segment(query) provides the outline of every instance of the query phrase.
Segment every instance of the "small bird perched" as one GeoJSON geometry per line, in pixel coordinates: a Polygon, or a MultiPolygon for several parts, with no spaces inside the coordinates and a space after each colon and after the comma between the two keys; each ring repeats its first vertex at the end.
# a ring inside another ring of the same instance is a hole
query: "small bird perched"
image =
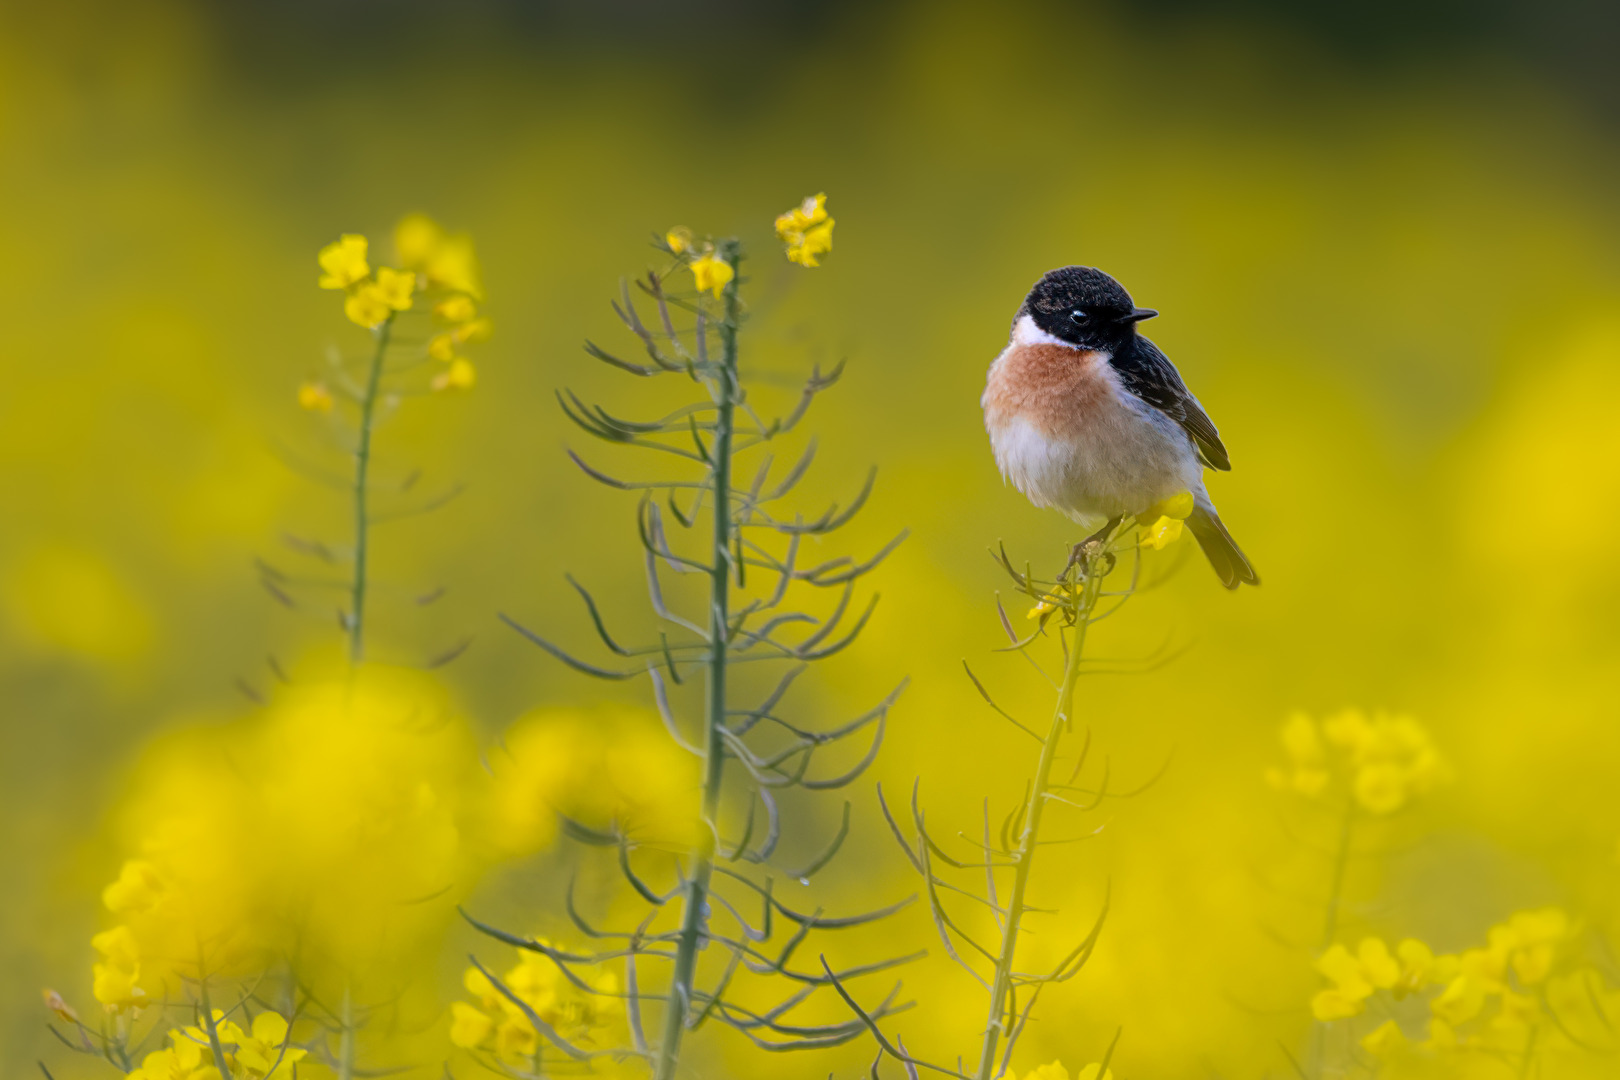
{"type": "Polygon", "coordinates": [[[1138,324],[1158,312],[1136,306],[1127,291],[1108,274],[1091,267],[1069,266],[1048,272],[1034,285],[1014,318],[1009,344],[991,364],[981,406],[1001,474],[1039,507],[1055,507],[1104,537],[1127,515],[1140,516],[1162,501],[1190,491],[1195,503],[1186,522],[1225,587],[1259,583],[1254,570],[1221,521],[1203,484],[1203,467],[1229,471],[1231,461],[1215,427],[1167,357],[1138,331],[1138,324]]]}

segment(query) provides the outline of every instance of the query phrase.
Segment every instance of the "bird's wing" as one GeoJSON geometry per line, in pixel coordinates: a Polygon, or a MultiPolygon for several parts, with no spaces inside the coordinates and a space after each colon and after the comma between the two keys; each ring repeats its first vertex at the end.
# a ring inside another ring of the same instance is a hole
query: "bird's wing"
{"type": "Polygon", "coordinates": [[[1142,400],[1163,412],[1177,422],[1193,441],[1204,464],[1216,470],[1229,471],[1231,467],[1229,456],[1215,426],[1186,386],[1172,362],[1148,339],[1138,336],[1132,346],[1110,360],[1125,388],[1142,400]]]}

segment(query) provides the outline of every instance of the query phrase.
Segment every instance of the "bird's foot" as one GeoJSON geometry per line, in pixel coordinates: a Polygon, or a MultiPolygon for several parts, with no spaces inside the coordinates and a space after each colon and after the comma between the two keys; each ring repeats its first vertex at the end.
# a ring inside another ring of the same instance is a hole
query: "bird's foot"
{"type": "MultiPolygon", "coordinates": [[[[1101,553],[1113,533],[1123,519],[1123,514],[1112,518],[1098,531],[1073,546],[1069,560],[1060,576],[1066,578],[1075,567],[1083,565],[1093,556],[1101,553]]],[[[1110,564],[1106,569],[1112,569],[1110,556],[1110,564]]]]}

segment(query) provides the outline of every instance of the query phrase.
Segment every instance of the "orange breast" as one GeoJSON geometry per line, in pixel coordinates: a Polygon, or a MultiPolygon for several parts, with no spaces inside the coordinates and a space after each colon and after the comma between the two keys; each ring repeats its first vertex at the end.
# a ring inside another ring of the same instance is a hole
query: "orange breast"
{"type": "Polygon", "coordinates": [[[1071,439],[1090,418],[1116,407],[1115,392],[1106,373],[1107,358],[1101,353],[1045,343],[1010,345],[991,367],[983,402],[987,423],[995,427],[1022,417],[1048,438],[1071,439]]]}

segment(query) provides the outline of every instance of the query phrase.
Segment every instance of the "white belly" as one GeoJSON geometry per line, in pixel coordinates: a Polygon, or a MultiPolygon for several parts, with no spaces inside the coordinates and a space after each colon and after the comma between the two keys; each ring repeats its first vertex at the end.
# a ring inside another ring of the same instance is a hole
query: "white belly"
{"type": "Polygon", "coordinates": [[[1020,415],[987,417],[993,451],[1003,476],[1038,506],[1058,508],[1090,529],[1113,517],[1141,512],[1156,502],[1202,486],[1202,469],[1190,440],[1173,420],[1120,388],[1092,406],[1061,437],[1045,433],[1030,419],[1020,415]]]}

